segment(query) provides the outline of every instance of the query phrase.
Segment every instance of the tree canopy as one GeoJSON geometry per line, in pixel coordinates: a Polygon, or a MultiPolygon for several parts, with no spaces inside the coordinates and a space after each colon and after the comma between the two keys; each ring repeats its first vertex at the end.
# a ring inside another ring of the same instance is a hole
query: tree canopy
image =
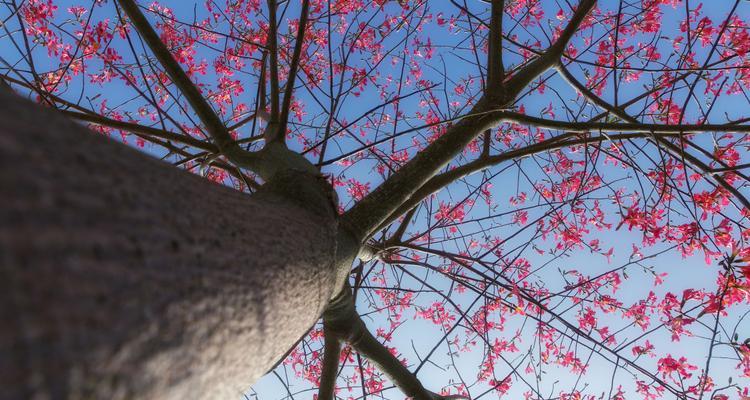
{"type": "Polygon", "coordinates": [[[145,1],[123,0],[9,0],[3,3],[0,76],[4,85],[93,129],[222,185],[253,194],[281,170],[296,169],[321,173],[336,191],[340,225],[363,246],[347,277],[364,337],[354,339],[332,320],[315,325],[264,380],[247,392],[249,399],[310,398],[326,388],[341,399],[403,398],[415,376],[432,392],[466,398],[559,399],[750,399],[750,189],[746,171],[750,164],[750,3],[743,1],[615,0],[265,0],[145,1]]]}

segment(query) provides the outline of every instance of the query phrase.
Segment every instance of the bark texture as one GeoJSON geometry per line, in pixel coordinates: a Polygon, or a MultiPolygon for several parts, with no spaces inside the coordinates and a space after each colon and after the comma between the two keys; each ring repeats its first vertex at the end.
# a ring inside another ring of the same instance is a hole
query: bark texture
{"type": "Polygon", "coordinates": [[[251,196],[211,183],[85,129],[53,111],[42,108],[5,91],[0,91],[0,303],[0,398],[72,398],[147,399],[236,398],[264,373],[316,322],[331,296],[335,284],[336,220],[325,186],[306,174],[288,173],[251,196]]]}

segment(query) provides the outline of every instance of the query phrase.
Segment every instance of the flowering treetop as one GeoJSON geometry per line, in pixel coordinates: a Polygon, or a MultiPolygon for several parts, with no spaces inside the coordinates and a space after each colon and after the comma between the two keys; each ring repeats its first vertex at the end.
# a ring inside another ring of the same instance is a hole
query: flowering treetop
{"type": "MultiPolygon", "coordinates": [[[[252,193],[282,165],[320,170],[339,192],[341,220],[368,248],[352,269],[350,280],[358,310],[381,344],[437,393],[473,398],[578,399],[750,399],[750,324],[746,319],[750,295],[750,238],[747,166],[750,125],[750,4],[741,1],[707,2],[680,0],[595,1],[498,0],[474,1],[247,0],[184,2],[10,0],[4,4],[0,67],[4,84],[93,128],[219,183],[252,193]]],[[[290,395],[310,397],[308,389],[326,382],[322,325],[312,329],[274,373],[278,378],[255,387],[258,396],[281,381],[290,395]]],[[[404,398],[379,366],[348,345],[339,351],[336,390],[338,398],[404,398]]]]}

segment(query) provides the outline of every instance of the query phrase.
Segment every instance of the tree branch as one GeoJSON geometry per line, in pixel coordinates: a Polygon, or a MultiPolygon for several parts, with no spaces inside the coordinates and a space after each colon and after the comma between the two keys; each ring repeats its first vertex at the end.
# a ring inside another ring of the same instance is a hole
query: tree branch
{"type": "MultiPolygon", "coordinates": [[[[69,102],[51,93],[46,93],[48,98],[59,111],[74,119],[108,127],[125,130],[133,134],[184,157],[195,157],[196,155],[191,154],[169,143],[157,139],[162,139],[180,143],[201,149],[210,154],[218,154],[218,147],[194,138],[188,135],[182,135],[164,130],[138,124],[114,120],[95,113],[74,103],[69,102]],[[54,102],[79,111],[75,112],[68,109],[60,109],[54,102]]],[[[254,189],[258,189],[260,185],[252,179],[247,176],[237,167],[215,159],[210,165],[224,170],[254,189]]],[[[6,76],[0,80],[7,85],[6,80],[27,89],[34,89],[22,82],[6,76]]],[[[259,137],[252,137],[238,141],[238,143],[246,143],[259,140],[259,137]]],[[[8,86],[11,91],[15,92],[12,87],[8,86]]],[[[228,128],[232,130],[236,128],[228,128]]]]}
{"type": "MultiPolygon", "coordinates": [[[[506,121],[524,123],[534,126],[565,130],[570,132],[525,147],[508,151],[499,155],[484,157],[435,176],[429,180],[377,227],[375,231],[383,229],[402,215],[417,206],[420,201],[456,180],[499,163],[569,146],[609,141],[639,138],[651,138],[662,141],[667,137],[677,136],[683,133],[692,133],[707,132],[713,130],[731,132],[750,132],[750,126],[735,125],[736,123],[699,125],[681,125],[670,126],[640,123],[625,112],[623,107],[614,107],[594,94],[573,77],[564,65],[557,63],[557,70],[565,80],[596,105],[630,123],[628,124],[599,124],[594,122],[606,116],[606,112],[598,115],[588,122],[576,123],[548,120],[511,113],[506,121]],[[571,132],[586,132],[609,129],[610,132],[625,131],[638,126],[637,133],[625,133],[613,135],[590,136],[583,138],[571,132]]],[[[717,179],[718,183],[733,194],[745,205],[746,200],[736,189],[727,184],[723,184],[717,179]]],[[[638,96],[622,105],[627,106],[634,103],[654,91],[650,90],[638,96]]],[[[678,79],[685,78],[689,74],[684,74],[678,79]]],[[[688,154],[688,158],[699,161],[688,154]]]]}
{"type": "Polygon", "coordinates": [[[402,223],[399,226],[389,240],[395,242],[400,242],[403,238],[403,236],[407,228],[411,221],[411,219],[416,211],[417,209],[413,208],[407,212],[402,223]]]}
{"type": "Polygon", "coordinates": [[[596,4],[596,0],[582,0],[568,24],[555,43],[547,49],[544,53],[521,69],[517,74],[513,76],[507,84],[507,96],[514,98],[532,81],[557,63],[571,39],[586,17],[596,4]]]}
{"type": "Polygon", "coordinates": [[[276,0],[268,0],[269,16],[269,22],[268,35],[266,45],[268,49],[270,74],[270,83],[271,109],[270,124],[278,123],[279,119],[279,90],[278,55],[277,33],[276,4],[276,0]]]}
{"type": "Polygon", "coordinates": [[[96,114],[92,114],[82,113],[65,110],[59,110],[64,114],[69,117],[74,119],[112,128],[124,130],[135,133],[138,133],[184,144],[215,154],[219,151],[217,146],[186,135],[181,135],[160,129],[129,122],[115,120],[96,114]]]}
{"type": "Polygon", "coordinates": [[[488,81],[487,88],[491,91],[502,91],[502,87],[504,78],[504,69],[502,53],[502,21],[504,5],[504,0],[492,0],[491,9],[491,16],[490,29],[488,39],[488,81]]]}
{"type": "Polygon", "coordinates": [[[390,351],[371,334],[356,311],[349,285],[347,284],[338,296],[332,300],[328,308],[323,314],[324,322],[331,332],[347,342],[372,363],[376,365],[378,369],[387,375],[390,379],[406,396],[416,400],[436,400],[463,399],[463,396],[441,396],[426,389],[418,378],[407,369],[390,351]]]}
{"type": "Polygon", "coordinates": [[[118,0],[119,4],[130,19],[132,24],[139,33],[161,64],[175,85],[179,88],[198,116],[215,142],[220,151],[224,151],[235,145],[225,126],[218,116],[169,51],[140,10],[134,0],[118,0]]]}
{"type": "Polygon", "coordinates": [[[720,124],[692,124],[670,125],[635,122],[621,123],[613,122],[609,123],[595,122],[573,122],[554,120],[536,117],[509,111],[503,111],[501,117],[502,122],[525,124],[539,128],[550,129],[581,133],[594,132],[624,132],[669,135],[677,135],[710,132],[750,133],[750,125],[720,124]]]}
{"type": "MultiPolygon", "coordinates": [[[[407,198],[392,210],[393,215],[384,217],[377,225],[367,232],[367,235],[383,227],[414,206],[422,199],[457,179],[479,170],[501,162],[563,147],[607,141],[640,138],[679,136],[683,134],[709,132],[721,132],[750,133],[750,125],[714,124],[682,125],[670,125],[635,123],[569,122],[545,119],[507,111],[488,112],[496,122],[514,122],[542,128],[562,130],[568,133],[518,149],[509,151],[499,155],[482,158],[442,174],[432,176],[417,185],[419,189],[411,190],[407,198]],[[592,132],[622,132],[615,135],[609,134],[581,137],[580,133],[589,133],[592,132]]],[[[343,215],[350,223],[363,212],[356,208],[365,202],[367,197],[343,215]]],[[[465,121],[474,117],[467,117],[454,127],[456,132],[449,128],[449,133],[458,134],[467,134],[468,127],[460,125],[465,121]]],[[[390,206],[386,198],[382,198],[377,206],[382,211],[390,206]]],[[[390,193],[402,194],[411,188],[402,189],[390,188],[390,193]]],[[[415,161],[430,150],[431,145],[411,161],[415,161]]],[[[390,180],[370,194],[374,196],[381,187],[387,186],[390,180]]],[[[414,185],[416,180],[408,181],[402,185],[414,185]]],[[[691,158],[694,162],[701,162],[686,153],[686,158],[691,158]]],[[[735,195],[737,189],[724,187],[735,195]]],[[[396,178],[409,163],[391,178],[396,178]]],[[[435,159],[419,160],[426,164],[435,159]]],[[[374,209],[376,205],[370,205],[370,210],[374,209]]],[[[744,204],[742,197],[738,197],[744,204]]],[[[378,192],[378,197],[383,196],[378,192]]],[[[447,137],[448,133],[441,138],[447,137]]]]}
{"type": "Polygon", "coordinates": [[[561,62],[557,64],[556,68],[561,77],[570,85],[583,96],[590,101],[601,108],[612,113],[614,115],[629,123],[639,123],[639,121],[628,115],[622,108],[611,105],[595,94],[573,76],[564,64],[561,62]]]}
{"type": "MultiPolygon", "coordinates": [[[[653,139],[669,148],[670,152],[684,153],[686,159],[705,172],[713,172],[710,168],[692,155],[684,152],[665,139],[669,137],[677,137],[682,133],[721,132],[750,132],[750,126],[741,126],[724,124],[720,125],[711,124],[674,126],[636,123],[621,124],[581,123],[569,123],[562,121],[545,120],[534,117],[516,115],[512,120],[539,127],[553,125],[560,129],[565,125],[567,133],[527,146],[500,154],[479,159],[434,176],[417,190],[373,231],[383,229],[403,214],[415,207],[420,201],[455,181],[478,171],[503,162],[526,157],[543,152],[572,146],[640,138],[653,139]],[[610,135],[606,134],[583,137],[576,133],[593,131],[627,132],[610,135]],[[537,120],[542,120],[541,124],[531,123],[537,120]]],[[[746,207],[750,206],[750,202],[733,187],[720,177],[714,177],[720,185],[732,193],[746,207]]]]}
{"type": "Polygon", "coordinates": [[[266,90],[267,80],[268,51],[264,51],[261,60],[262,63],[261,68],[259,84],[258,93],[258,112],[263,111],[266,115],[265,121],[270,121],[270,114],[265,111],[267,105],[266,90]]]}
{"type": "Polygon", "coordinates": [[[342,216],[342,225],[362,242],[417,190],[447,164],[468,144],[480,133],[495,126],[502,121],[504,114],[501,110],[513,101],[522,88],[537,76],[553,66],[588,12],[593,8],[597,0],[582,0],[576,12],[560,38],[543,55],[520,71],[508,84],[512,88],[500,97],[491,91],[487,92],[472,109],[469,114],[448,129],[446,133],[420,152],[377,188],[342,216]]]}
{"type": "Polygon", "coordinates": [[[413,194],[417,189],[423,185],[452,159],[480,133],[493,127],[501,121],[502,113],[491,105],[487,99],[483,98],[475,106],[469,114],[448,129],[446,133],[416,155],[387,180],[378,187],[344,214],[341,219],[342,225],[361,241],[370,236],[381,223],[413,194]]]}
{"type": "Polygon", "coordinates": [[[576,133],[567,133],[547,140],[492,156],[481,158],[455,168],[443,173],[436,175],[419,188],[412,196],[395,210],[376,230],[383,229],[403,214],[417,206],[422,200],[453,182],[466,176],[506,161],[527,157],[543,152],[571,146],[632,138],[645,137],[640,133],[634,134],[630,133],[614,135],[601,135],[582,138],[576,133]]]}
{"type": "Polygon", "coordinates": [[[324,326],[324,350],[320,384],[318,394],[318,400],[334,400],[336,378],[338,374],[340,354],[341,352],[341,342],[334,332],[324,326]]]}
{"type": "Polygon", "coordinates": [[[215,143],[220,152],[226,156],[233,162],[238,165],[255,170],[258,168],[257,155],[242,150],[236,143],[230,135],[224,124],[216,113],[171,54],[140,10],[134,0],[117,0],[121,7],[128,16],[134,26],[172,80],[182,93],[196,113],[215,143]]]}
{"type": "Polygon", "coordinates": [[[300,62],[301,54],[305,36],[309,14],[309,0],[303,0],[295,46],[285,87],[285,90],[279,123],[274,139],[283,143],[285,138],[287,123],[291,106],[291,101],[296,77],[300,62]]]}
{"type": "MultiPolygon", "coordinates": [[[[650,138],[658,145],[664,146],[669,154],[675,159],[684,163],[689,163],[693,168],[698,170],[705,175],[710,175],[715,182],[729,192],[742,203],[745,208],[750,208],[750,201],[732,185],[720,176],[711,175],[712,170],[709,166],[696,157],[687,152],[682,148],[668,141],[663,137],[655,135],[650,135],[650,138]]],[[[564,65],[559,64],[557,69],[568,83],[572,85],[583,96],[596,105],[610,112],[625,121],[631,124],[639,124],[638,120],[630,115],[623,109],[613,105],[604,100],[587,88],[570,73],[564,65]]],[[[744,128],[750,131],[750,126],[735,125],[722,125],[720,126],[733,127],[732,131],[744,128]]],[[[681,140],[686,140],[681,136],[681,140]]]]}
{"type": "MultiPolygon", "coordinates": [[[[268,180],[280,170],[289,169],[295,169],[313,173],[317,173],[317,169],[301,155],[290,151],[284,147],[266,145],[261,152],[251,152],[243,150],[232,137],[224,124],[172,55],[138,7],[134,0],[118,0],[119,4],[128,16],[134,26],[172,80],[184,95],[214,141],[221,154],[225,156],[233,163],[241,167],[251,169],[265,179],[268,180]]],[[[271,54],[271,63],[272,81],[274,77],[274,62],[275,46],[271,46],[275,41],[275,22],[272,26],[274,35],[268,36],[272,43],[269,47],[271,54]]],[[[276,82],[276,96],[278,99],[278,82],[276,82]]],[[[278,118],[278,102],[275,102],[276,106],[276,114],[278,118]]],[[[275,9],[272,8],[272,17],[275,17],[275,9]]],[[[274,82],[272,82],[272,97],[273,99],[274,82]]],[[[269,0],[269,4],[275,4],[274,0],[269,0]]]]}

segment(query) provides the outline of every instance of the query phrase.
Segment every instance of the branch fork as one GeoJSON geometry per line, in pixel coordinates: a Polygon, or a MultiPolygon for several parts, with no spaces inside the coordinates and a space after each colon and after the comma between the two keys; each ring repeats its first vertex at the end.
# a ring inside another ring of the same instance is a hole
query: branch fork
{"type": "Polygon", "coordinates": [[[415,400],[446,400],[469,399],[459,395],[443,396],[427,390],[416,376],[410,371],[381,343],[373,336],[357,313],[349,284],[331,302],[323,315],[325,346],[323,365],[323,374],[319,391],[319,400],[331,400],[335,381],[335,375],[338,371],[339,354],[341,342],[346,342],[388,376],[393,383],[407,396],[415,400]]]}

